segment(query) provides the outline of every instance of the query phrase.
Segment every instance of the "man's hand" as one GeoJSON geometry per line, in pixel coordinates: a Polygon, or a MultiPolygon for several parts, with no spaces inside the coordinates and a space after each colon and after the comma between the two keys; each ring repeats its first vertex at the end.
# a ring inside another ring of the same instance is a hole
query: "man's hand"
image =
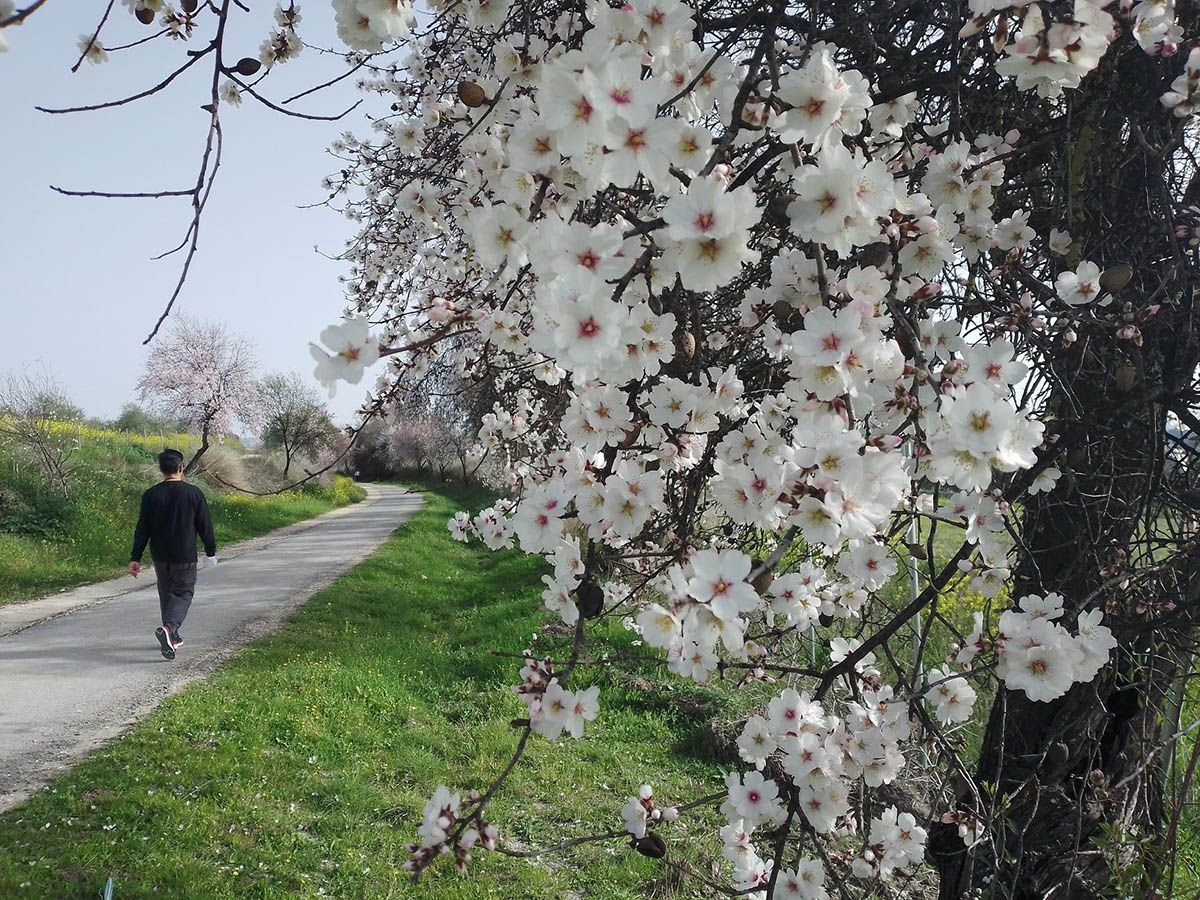
{"type": "Polygon", "coordinates": [[[139,574],[141,569],[140,562],[136,561],[131,561],[128,566],[129,574],[136,578],[139,574]]]}

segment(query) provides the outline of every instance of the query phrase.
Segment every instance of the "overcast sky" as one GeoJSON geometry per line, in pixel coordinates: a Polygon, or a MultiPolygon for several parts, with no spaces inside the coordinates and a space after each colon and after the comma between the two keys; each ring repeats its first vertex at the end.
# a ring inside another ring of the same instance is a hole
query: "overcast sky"
{"type": "MultiPolygon", "coordinates": [[[[207,126],[207,63],[199,64],[158,95],[118,109],[62,115],[41,114],[33,106],[76,106],[124,96],[155,84],[183,60],[183,45],[162,40],[111,55],[108,63],[71,73],[80,35],[92,31],[105,5],[101,0],[52,0],[20,27],[6,29],[10,52],[0,54],[0,306],[0,373],[46,363],[74,401],[92,415],[110,417],[131,399],[147,351],[142,344],[178,277],[179,256],[152,263],[149,258],[180,242],[190,217],[187,199],[124,200],[62,197],[49,190],[49,183],[73,189],[138,191],[187,188],[195,179],[207,126]]],[[[344,130],[367,134],[368,123],[361,107],[337,124],[285,118],[247,98],[240,108],[222,107],[225,156],[203,221],[199,253],[177,308],[190,315],[222,321],[255,341],[263,371],[295,370],[310,379],[313,366],[306,347],[343,309],[338,277],[346,267],[313,251],[336,255],[351,232],[351,224],[329,208],[299,209],[322,199],[320,179],[337,167],[325,148],[344,130]]],[[[346,70],[343,62],[310,49],[266,79],[263,91],[276,102],[346,70]]],[[[234,12],[232,51],[255,57],[275,4],[257,0],[253,14],[234,12]]],[[[303,7],[302,38],[318,46],[335,46],[331,5],[314,2],[303,7]]],[[[317,115],[339,112],[359,97],[351,79],[294,105],[317,115]]],[[[118,2],[102,36],[110,47],[150,34],[118,2]]],[[[351,417],[366,389],[342,384],[331,406],[341,421],[351,417]]]]}

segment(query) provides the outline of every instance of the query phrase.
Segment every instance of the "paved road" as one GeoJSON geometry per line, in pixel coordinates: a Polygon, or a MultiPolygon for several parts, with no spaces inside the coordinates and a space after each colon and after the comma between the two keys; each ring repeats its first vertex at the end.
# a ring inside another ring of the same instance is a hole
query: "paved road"
{"type": "Polygon", "coordinates": [[[389,535],[421,506],[422,496],[391,487],[367,486],[369,495],[363,502],[221,552],[222,565],[200,571],[194,602],[182,632],[186,640],[176,661],[163,660],[152,632],[158,623],[158,601],[152,578],[127,578],[38,601],[0,608],[0,811],[11,807],[92,750],[122,732],[169,695],[216,668],[243,645],[274,630],[290,612],[384,542],[389,535]]]}

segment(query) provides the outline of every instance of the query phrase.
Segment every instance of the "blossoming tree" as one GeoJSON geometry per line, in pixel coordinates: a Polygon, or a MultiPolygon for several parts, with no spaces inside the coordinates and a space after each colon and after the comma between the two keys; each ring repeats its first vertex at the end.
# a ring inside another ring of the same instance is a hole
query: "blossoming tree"
{"type": "MultiPolygon", "coordinates": [[[[614,812],[637,851],[661,858],[674,821],[706,803],[721,806],[728,894],[794,899],[898,894],[898,875],[931,863],[943,896],[1094,897],[1132,867],[1146,896],[1167,893],[1179,816],[1166,801],[1200,604],[1195,537],[1163,462],[1178,450],[1168,423],[1198,432],[1194,295],[1200,223],[1192,114],[1200,105],[1200,11],[1168,0],[889,2],[470,0],[435,2],[420,16],[402,0],[333,0],[338,27],[368,96],[382,98],[373,133],[339,141],[343,170],[329,180],[330,200],[362,226],[348,250],[352,319],[327,331],[315,353],[323,380],[358,380],[378,356],[390,359],[366,410],[382,410],[446,370],[497,398],[478,429],[481,448],[506,460],[508,499],[449,523],[455,537],[546,557],[544,603],[574,634],[561,659],[527,654],[515,688],[523,705],[512,761],[489,785],[438,786],[427,805],[410,866],[417,875],[446,853],[464,866],[476,848],[505,849],[488,809],[533,741],[586,734],[604,708],[603,692],[578,686],[582,669],[622,664],[587,653],[591,623],[621,617],[679,678],[774,681],[774,696],[736,741],[743,764],[716,797],[659,799],[647,785],[614,812]],[[953,629],[938,603],[959,585],[986,599],[975,626],[945,658],[930,658],[934,629],[953,629]],[[922,807],[880,801],[909,767],[918,744],[941,777],[922,807]],[[900,604],[882,590],[907,560],[916,560],[918,587],[900,604]],[[987,718],[977,759],[964,753],[961,727],[974,716],[987,718]],[[949,533],[957,550],[934,552],[949,533]]],[[[266,67],[296,55],[297,6],[285,5],[262,51],[266,67]]],[[[189,7],[213,27],[217,72],[243,93],[251,89],[220,56],[229,2],[189,7]]],[[[155,0],[125,0],[139,17],[180,15],[155,0]]]]}
{"type": "Polygon", "coordinates": [[[233,333],[224,325],[177,317],[167,334],[153,344],[138,385],[139,397],[164,415],[177,418],[200,435],[201,443],[185,467],[185,472],[193,471],[210,446],[210,439],[232,433],[236,425],[253,429],[262,422],[263,401],[256,378],[253,348],[248,340],[233,333]]]}

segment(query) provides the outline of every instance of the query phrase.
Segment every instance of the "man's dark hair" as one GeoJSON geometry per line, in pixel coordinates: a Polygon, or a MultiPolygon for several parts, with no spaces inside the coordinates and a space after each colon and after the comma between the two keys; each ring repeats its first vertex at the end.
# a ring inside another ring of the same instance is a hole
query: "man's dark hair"
{"type": "Polygon", "coordinates": [[[168,448],[163,450],[158,456],[158,463],[161,472],[166,475],[176,474],[182,470],[184,466],[184,458],[181,452],[177,450],[168,448]]]}

